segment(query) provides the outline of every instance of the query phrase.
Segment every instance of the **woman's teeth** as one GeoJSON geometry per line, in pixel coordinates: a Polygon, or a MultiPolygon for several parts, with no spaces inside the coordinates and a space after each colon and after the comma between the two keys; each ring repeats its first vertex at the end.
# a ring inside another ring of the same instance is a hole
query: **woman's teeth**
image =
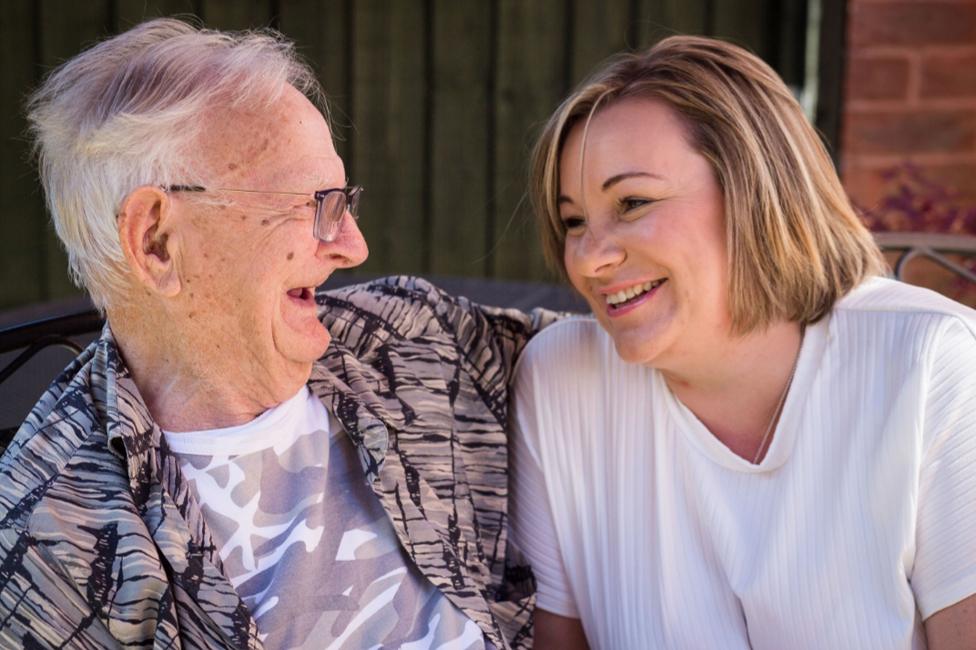
{"type": "Polygon", "coordinates": [[[661,285],[665,279],[659,279],[654,281],[649,281],[642,284],[633,286],[615,293],[606,296],[606,300],[609,305],[615,306],[633,299],[638,296],[643,294],[661,285]]]}

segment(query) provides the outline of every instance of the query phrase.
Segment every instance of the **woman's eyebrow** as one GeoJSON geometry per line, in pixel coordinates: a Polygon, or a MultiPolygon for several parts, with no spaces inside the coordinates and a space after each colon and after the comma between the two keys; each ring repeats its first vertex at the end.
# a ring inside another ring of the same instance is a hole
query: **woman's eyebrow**
{"type": "MultiPolygon", "coordinates": [[[[630,171],[614,175],[606,180],[601,186],[601,190],[605,192],[614,185],[626,179],[634,177],[645,177],[654,178],[660,180],[665,180],[663,176],[652,172],[634,171],[630,171]]],[[[574,202],[571,198],[565,195],[559,195],[557,199],[557,206],[574,202]]]]}
{"type": "Polygon", "coordinates": [[[604,181],[601,189],[605,191],[614,185],[626,179],[634,177],[649,177],[664,180],[663,177],[655,173],[639,171],[628,171],[613,176],[604,181]]]}

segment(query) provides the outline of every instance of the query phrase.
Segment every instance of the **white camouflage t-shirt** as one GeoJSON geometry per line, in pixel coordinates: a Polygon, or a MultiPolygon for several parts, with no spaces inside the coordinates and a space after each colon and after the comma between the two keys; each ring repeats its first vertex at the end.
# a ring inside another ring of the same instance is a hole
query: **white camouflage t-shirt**
{"type": "Polygon", "coordinates": [[[262,641],[269,650],[281,648],[401,648],[405,650],[491,648],[479,628],[427,581],[400,547],[386,513],[366,483],[352,442],[305,386],[297,395],[245,425],[214,430],[165,434],[169,447],[179,456],[183,470],[199,500],[227,575],[255,618],[262,641]]]}

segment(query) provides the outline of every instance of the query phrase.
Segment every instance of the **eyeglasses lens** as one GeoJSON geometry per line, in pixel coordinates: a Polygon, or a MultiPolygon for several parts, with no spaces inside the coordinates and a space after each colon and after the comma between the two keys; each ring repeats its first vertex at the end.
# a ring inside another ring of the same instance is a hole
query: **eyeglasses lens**
{"type": "Polygon", "coordinates": [[[355,220],[358,216],[359,201],[362,190],[362,186],[355,186],[339,190],[327,191],[318,202],[314,225],[314,234],[321,240],[327,242],[334,241],[345,214],[347,210],[355,220]]]}
{"type": "Polygon", "coordinates": [[[319,202],[314,225],[316,237],[323,241],[329,242],[334,241],[347,208],[347,200],[344,191],[330,191],[319,202]]]}

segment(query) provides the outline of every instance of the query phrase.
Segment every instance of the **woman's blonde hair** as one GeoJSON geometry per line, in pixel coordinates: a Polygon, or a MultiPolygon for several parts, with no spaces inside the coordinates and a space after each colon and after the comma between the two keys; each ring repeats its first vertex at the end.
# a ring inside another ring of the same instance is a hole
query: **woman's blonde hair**
{"type": "Polygon", "coordinates": [[[529,192],[538,218],[547,261],[565,277],[563,258],[565,229],[559,217],[559,157],[568,132],[602,108],[627,97],[651,97],[668,104],[686,126],[691,145],[709,161],[723,191],[729,261],[730,307],[733,331],[743,335],[781,319],[807,324],[818,320],[829,311],[837,300],[868,276],[884,272],[885,265],[876,244],[853,210],[824,146],[789,89],[765,62],[740,47],[705,37],[672,36],[643,52],[616,55],[582,83],[560,106],[547,123],[534,149],[529,192]]]}

